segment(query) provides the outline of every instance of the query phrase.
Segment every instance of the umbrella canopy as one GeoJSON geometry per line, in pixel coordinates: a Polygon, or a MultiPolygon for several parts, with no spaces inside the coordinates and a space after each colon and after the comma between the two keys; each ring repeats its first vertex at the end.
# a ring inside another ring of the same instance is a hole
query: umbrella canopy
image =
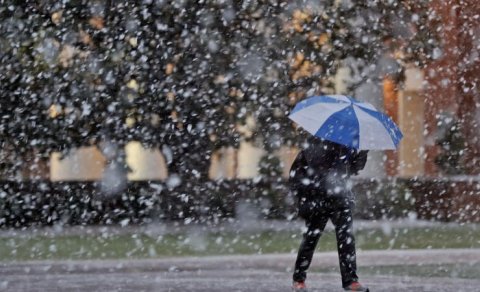
{"type": "Polygon", "coordinates": [[[299,102],[290,113],[289,118],[313,135],[327,140],[353,148],[363,150],[380,150],[395,149],[403,136],[400,130],[390,117],[378,111],[370,104],[357,101],[351,97],[340,95],[329,95],[327,96],[314,96],[299,102]]]}

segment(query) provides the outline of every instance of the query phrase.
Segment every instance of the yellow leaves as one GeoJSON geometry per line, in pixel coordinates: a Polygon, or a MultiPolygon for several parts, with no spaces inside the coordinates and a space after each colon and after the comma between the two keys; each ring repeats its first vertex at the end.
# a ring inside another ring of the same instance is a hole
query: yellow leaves
{"type": "MultiPolygon", "coordinates": [[[[289,92],[288,96],[289,100],[288,101],[289,105],[293,106],[307,97],[307,92],[302,88],[297,88],[293,91],[289,92]]],[[[308,89],[313,89],[311,88],[310,88],[308,89]]]]}
{"type": "Polygon", "coordinates": [[[165,72],[167,75],[171,75],[174,72],[175,66],[173,63],[169,63],[166,65],[165,72]]]}
{"type": "MultiPolygon", "coordinates": [[[[329,50],[331,46],[331,35],[325,31],[322,31],[316,21],[313,21],[313,16],[311,12],[306,9],[302,10],[297,9],[293,12],[291,21],[287,23],[284,29],[287,33],[291,33],[293,34],[298,33],[302,35],[307,40],[312,44],[315,49],[329,50]]],[[[323,19],[324,18],[329,16],[325,14],[322,14],[323,19]]],[[[315,18],[318,18],[319,14],[315,14],[315,18]]]]}
{"type": "Polygon", "coordinates": [[[305,61],[300,68],[296,73],[297,76],[293,76],[294,81],[295,80],[305,77],[310,77],[313,75],[321,72],[321,66],[317,65],[316,64],[309,61],[305,61]]]}
{"type": "Polygon", "coordinates": [[[328,43],[330,39],[329,35],[326,33],[321,34],[318,38],[317,43],[321,46],[322,46],[328,43]]]}
{"type": "Polygon", "coordinates": [[[292,24],[295,31],[299,32],[303,32],[303,26],[298,22],[294,21],[292,24]]]}
{"type": "Polygon", "coordinates": [[[214,84],[223,84],[227,83],[227,80],[224,75],[217,75],[214,80],[214,84]]]}
{"type": "Polygon", "coordinates": [[[135,91],[138,91],[139,87],[139,85],[135,79],[130,80],[127,84],[127,87],[135,91]]]}
{"type": "Polygon", "coordinates": [[[133,47],[137,47],[138,45],[138,41],[136,37],[132,37],[128,38],[128,43],[133,47]]]}
{"type": "Polygon", "coordinates": [[[320,48],[324,49],[330,46],[329,42],[331,41],[330,36],[328,33],[322,33],[319,35],[312,32],[309,32],[307,36],[308,41],[312,43],[316,49],[320,49],[320,48]]]}
{"type": "Polygon", "coordinates": [[[143,93],[143,89],[141,88],[139,83],[134,79],[132,79],[126,83],[126,87],[130,90],[126,90],[125,95],[126,93],[126,98],[127,98],[129,102],[133,102],[139,95],[137,94],[141,94],[143,93]]]}
{"type": "Polygon", "coordinates": [[[305,59],[305,57],[303,53],[299,52],[297,52],[293,60],[292,61],[291,65],[293,69],[298,69],[301,65],[305,59]]]}
{"type": "Polygon", "coordinates": [[[244,97],[245,94],[244,93],[242,90],[234,87],[235,88],[231,88],[229,92],[229,96],[231,97],[235,97],[240,99],[244,97]]]}
{"type": "Polygon", "coordinates": [[[136,122],[136,119],[132,117],[127,117],[125,122],[127,126],[127,127],[131,128],[135,126],[136,122]]]}
{"type": "Polygon", "coordinates": [[[177,111],[172,111],[170,115],[171,120],[173,121],[178,129],[182,130],[184,129],[184,125],[179,119],[179,115],[177,111]]]}
{"type": "Polygon", "coordinates": [[[293,24],[297,31],[303,31],[303,27],[302,29],[301,26],[303,26],[304,23],[308,23],[312,21],[311,15],[307,12],[300,10],[299,11],[298,9],[293,12],[293,24]],[[298,30],[296,26],[299,26],[300,28],[300,30],[298,30]]]}
{"type": "Polygon", "coordinates": [[[89,25],[98,30],[100,30],[104,28],[105,26],[105,22],[103,18],[103,17],[98,16],[94,16],[89,19],[89,25]]]}
{"type": "Polygon", "coordinates": [[[88,33],[83,30],[80,30],[80,36],[81,42],[82,42],[87,45],[93,46],[93,41],[91,37],[88,33]]]}
{"type": "Polygon", "coordinates": [[[299,32],[303,32],[304,29],[303,26],[306,22],[307,23],[311,22],[312,19],[310,14],[301,10],[298,10],[298,9],[294,11],[292,17],[292,25],[295,31],[299,32]]]}
{"type": "Polygon", "coordinates": [[[312,74],[310,73],[312,65],[310,61],[304,61],[298,70],[296,70],[296,71],[292,77],[294,81],[303,77],[308,77],[312,74]]]}
{"type": "Polygon", "coordinates": [[[294,19],[299,20],[306,22],[310,22],[311,20],[311,15],[303,11],[297,9],[297,10],[294,11],[293,16],[294,19]]]}
{"type": "Polygon", "coordinates": [[[311,77],[314,74],[321,72],[321,66],[309,60],[306,60],[304,54],[300,52],[298,52],[295,56],[291,62],[292,72],[291,74],[292,80],[296,81],[296,80],[307,77],[311,77]]]}
{"type": "Polygon", "coordinates": [[[62,22],[62,18],[63,12],[64,11],[61,10],[57,11],[53,13],[52,12],[51,18],[52,22],[56,25],[58,25],[62,22]]]}
{"type": "Polygon", "coordinates": [[[52,104],[49,108],[48,110],[48,114],[51,118],[55,118],[62,114],[63,113],[62,108],[61,106],[56,104],[52,104]]]}

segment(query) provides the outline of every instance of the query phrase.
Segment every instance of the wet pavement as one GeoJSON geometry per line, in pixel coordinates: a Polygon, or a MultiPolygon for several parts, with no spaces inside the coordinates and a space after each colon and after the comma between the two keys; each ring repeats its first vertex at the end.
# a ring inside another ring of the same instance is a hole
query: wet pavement
{"type": "MultiPolygon", "coordinates": [[[[276,255],[253,255],[150,259],[138,260],[38,261],[0,263],[0,291],[90,291],[251,291],[290,291],[291,267],[296,256],[292,254],[278,254],[276,255]]],[[[359,251],[358,258],[360,276],[362,267],[383,266],[443,264],[461,264],[470,265],[480,263],[480,249],[448,249],[444,250],[367,251],[359,251]]],[[[439,278],[430,278],[410,276],[387,276],[383,275],[373,276],[369,275],[362,277],[362,281],[370,287],[372,291],[479,291],[480,279],[462,279],[453,277],[439,278]]],[[[341,291],[339,274],[333,273],[325,273],[313,272],[309,274],[308,283],[312,291],[341,291]]],[[[339,265],[336,252],[317,252],[312,265],[312,270],[339,265]]]]}

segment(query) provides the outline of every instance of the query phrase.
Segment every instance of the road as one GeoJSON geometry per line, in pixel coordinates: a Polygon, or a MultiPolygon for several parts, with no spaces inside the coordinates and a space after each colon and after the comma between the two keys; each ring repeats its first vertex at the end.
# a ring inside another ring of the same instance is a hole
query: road
{"type": "MultiPolygon", "coordinates": [[[[0,263],[0,290],[16,292],[31,291],[89,291],[197,291],[201,292],[214,291],[290,291],[291,277],[291,267],[295,258],[295,254],[277,254],[275,255],[244,255],[150,259],[122,260],[47,261],[5,262],[0,263]]],[[[448,249],[444,250],[365,251],[358,251],[358,261],[360,277],[362,267],[383,266],[399,266],[440,264],[458,264],[471,265],[480,263],[480,249],[448,249]]],[[[389,275],[367,275],[362,277],[362,281],[370,287],[372,291],[417,291],[422,292],[479,291],[480,279],[463,279],[454,277],[438,278],[429,278],[413,276],[389,275]]],[[[309,274],[308,283],[311,291],[341,291],[339,274],[330,272],[318,273],[319,269],[338,265],[336,252],[317,252],[311,267],[315,271],[309,274]]]]}

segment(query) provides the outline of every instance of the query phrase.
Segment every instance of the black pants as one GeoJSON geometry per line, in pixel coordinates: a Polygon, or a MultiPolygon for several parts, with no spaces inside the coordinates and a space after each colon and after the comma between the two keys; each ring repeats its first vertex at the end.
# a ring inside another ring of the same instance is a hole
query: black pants
{"type": "Polygon", "coordinates": [[[342,286],[345,287],[355,281],[359,281],[356,272],[356,261],[355,242],[352,227],[352,209],[353,205],[350,200],[342,197],[331,197],[307,203],[315,205],[309,207],[310,212],[300,211],[300,215],[305,219],[307,230],[303,235],[303,239],[298,252],[293,277],[293,281],[304,281],[306,278],[306,273],[311,263],[313,255],[319,239],[323,232],[329,218],[335,226],[336,236],[342,282],[342,286]]]}

